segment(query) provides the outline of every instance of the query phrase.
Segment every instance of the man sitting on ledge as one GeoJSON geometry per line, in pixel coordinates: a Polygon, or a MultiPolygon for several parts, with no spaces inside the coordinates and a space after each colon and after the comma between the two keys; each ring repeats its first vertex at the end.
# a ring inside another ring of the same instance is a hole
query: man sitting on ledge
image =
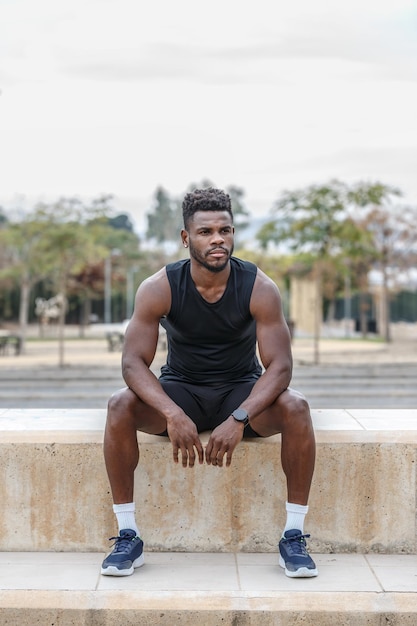
{"type": "Polygon", "coordinates": [[[139,460],[137,431],[170,437],[174,462],[192,468],[196,461],[217,467],[230,466],[234,450],[243,437],[266,437],[282,433],[282,465],[287,481],[287,519],[279,544],[279,562],[289,577],[313,577],[318,573],[314,562],[306,550],[304,523],[315,460],[315,441],[308,403],[300,393],[289,388],[292,372],[291,342],[288,327],[284,319],[279,291],[274,282],[253,264],[233,257],[234,231],[230,197],[221,190],[210,188],[188,192],[183,201],[184,228],[181,232],[182,243],[190,252],[190,258],[169,264],[141,284],[135,297],[135,310],[126,332],[122,360],[123,376],[127,386],[109,399],[104,442],[104,454],[119,530],[113,550],[103,561],[101,574],[126,577],[143,564],[143,542],[135,519],[134,488],[134,472],[139,460]],[[168,341],[167,361],[158,380],[150,369],[156,351],[160,321],[166,330],[168,341]],[[204,451],[199,432],[212,431],[204,451]],[[263,367],[263,371],[256,355],[256,342],[263,367]]]}

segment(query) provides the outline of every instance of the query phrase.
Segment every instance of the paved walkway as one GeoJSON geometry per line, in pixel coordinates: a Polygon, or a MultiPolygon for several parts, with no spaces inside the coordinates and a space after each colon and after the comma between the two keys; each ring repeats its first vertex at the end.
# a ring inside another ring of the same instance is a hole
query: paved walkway
{"type": "MultiPolygon", "coordinates": [[[[378,340],[344,339],[323,338],[319,343],[319,364],[332,364],[345,365],[349,364],[402,363],[417,363],[417,329],[415,337],[412,333],[409,338],[399,338],[388,344],[378,340]]],[[[79,339],[69,336],[64,343],[64,363],[66,367],[120,367],[121,355],[119,351],[109,353],[106,338],[93,338],[79,339]]],[[[0,355],[0,370],[16,369],[32,367],[59,367],[59,348],[58,341],[54,338],[45,340],[29,340],[26,344],[25,353],[18,356],[14,355],[13,351],[5,355],[0,355]]],[[[309,338],[295,338],[292,348],[295,364],[313,364],[315,352],[314,341],[309,338]]],[[[159,367],[165,358],[165,352],[161,350],[157,352],[154,366],[159,367]]]]}
{"type": "Polygon", "coordinates": [[[414,555],[344,554],[314,554],[320,576],[308,579],[289,579],[277,564],[277,554],[189,553],[170,553],[145,553],[145,565],[128,578],[101,577],[99,570],[104,554],[34,553],[3,553],[0,557],[0,615],[5,615],[7,624],[62,623],[120,624],[177,624],[192,625],[199,623],[213,626],[219,624],[295,624],[300,620],[307,626],[326,624],[334,626],[396,624],[416,624],[417,569],[414,555]]]}
{"type": "Polygon", "coordinates": [[[218,595],[222,592],[256,596],[263,595],[267,597],[279,592],[291,591],[300,592],[360,592],[364,593],[399,592],[417,593],[417,568],[415,555],[351,554],[313,554],[314,559],[319,570],[319,577],[307,579],[289,579],[279,566],[277,553],[168,553],[149,552],[145,554],[145,566],[136,570],[131,577],[113,577],[101,576],[99,572],[104,553],[4,553],[0,553],[0,589],[89,590],[123,590],[163,596],[167,594],[195,592],[218,595]]]}

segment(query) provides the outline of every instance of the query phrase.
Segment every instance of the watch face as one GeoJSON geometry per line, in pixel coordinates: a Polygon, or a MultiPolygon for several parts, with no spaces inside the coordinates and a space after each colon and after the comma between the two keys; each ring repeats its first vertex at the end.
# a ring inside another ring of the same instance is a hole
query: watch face
{"type": "Polygon", "coordinates": [[[246,424],[248,423],[248,416],[247,412],[243,409],[235,409],[232,414],[234,418],[235,419],[246,424]]]}

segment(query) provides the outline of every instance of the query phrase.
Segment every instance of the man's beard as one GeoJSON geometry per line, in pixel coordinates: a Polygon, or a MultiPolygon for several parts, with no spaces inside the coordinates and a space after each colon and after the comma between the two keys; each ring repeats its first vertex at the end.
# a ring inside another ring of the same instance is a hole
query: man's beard
{"type": "Polygon", "coordinates": [[[228,251],[224,248],[220,246],[215,249],[220,249],[224,250],[227,254],[223,263],[214,266],[207,262],[204,256],[197,251],[190,240],[189,243],[190,256],[200,265],[205,268],[209,271],[213,273],[218,273],[224,270],[228,264],[231,256],[235,247],[231,247],[230,251],[228,251]]]}

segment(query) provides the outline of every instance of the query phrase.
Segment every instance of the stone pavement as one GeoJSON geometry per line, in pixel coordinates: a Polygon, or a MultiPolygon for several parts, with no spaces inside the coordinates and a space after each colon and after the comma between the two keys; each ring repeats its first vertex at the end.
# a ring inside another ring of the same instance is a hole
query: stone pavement
{"type": "Polygon", "coordinates": [[[277,554],[146,553],[145,565],[128,578],[103,577],[98,572],[104,554],[6,553],[0,554],[0,618],[4,624],[25,626],[59,624],[63,626],[100,626],[151,625],[216,626],[220,624],[234,626],[291,626],[295,624],[306,626],[415,626],[417,617],[416,609],[417,573],[415,555],[352,554],[314,555],[320,573],[316,579],[288,579],[277,564],[277,554]]]}

